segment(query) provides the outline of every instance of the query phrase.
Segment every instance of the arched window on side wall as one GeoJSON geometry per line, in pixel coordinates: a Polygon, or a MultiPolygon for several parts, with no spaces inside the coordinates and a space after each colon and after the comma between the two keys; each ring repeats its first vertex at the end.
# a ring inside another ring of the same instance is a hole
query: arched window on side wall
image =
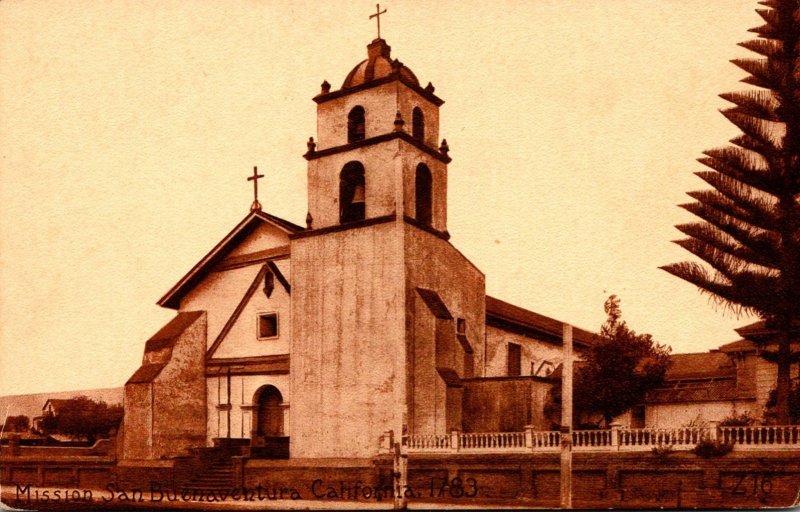
{"type": "Polygon", "coordinates": [[[365,219],[365,172],[364,167],[359,161],[352,161],[344,165],[340,175],[340,223],[352,222],[365,219]]]}
{"type": "Polygon", "coordinates": [[[420,141],[424,141],[425,131],[424,119],[424,115],[422,111],[419,107],[415,107],[412,112],[412,136],[416,139],[420,141]]]}
{"type": "Polygon", "coordinates": [[[430,169],[424,163],[420,163],[417,167],[416,171],[415,188],[415,216],[416,220],[425,225],[431,225],[432,221],[432,177],[430,169]]]}
{"type": "Polygon", "coordinates": [[[364,140],[365,136],[365,112],[364,108],[360,106],[357,106],[352,109],[348,115],[348,143],[364,140]]]}

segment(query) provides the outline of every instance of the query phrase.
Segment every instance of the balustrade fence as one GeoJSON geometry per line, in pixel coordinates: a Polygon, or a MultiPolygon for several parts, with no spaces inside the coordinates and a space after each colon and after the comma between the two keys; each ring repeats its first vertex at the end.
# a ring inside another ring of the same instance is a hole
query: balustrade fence
{"type": "MultiPolygon", "coordinates": [[[[577,430],[572,432],[572,445],[575,452],[630,451],[649,451],[656,447],[670,447],[674,450],[690,450],[705,438],[732,445],[734,450],[800,450],[800,425],[771,426],[720,427],[713,424],[708,427],[652,428],[622,428],[615,426],[607,430],[577,430]]],[[[522,432],[468,433],[458,432],[442,435],[408,435],[403,439],[409,453],[506,453],[555,452],[560,450],[561,433],[557,431],[539,431],[527,428],[522,432]]]]}

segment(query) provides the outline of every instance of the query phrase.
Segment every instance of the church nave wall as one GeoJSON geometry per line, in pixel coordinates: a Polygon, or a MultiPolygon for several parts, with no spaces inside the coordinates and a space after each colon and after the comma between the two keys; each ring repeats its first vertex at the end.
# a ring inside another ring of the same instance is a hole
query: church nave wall
{"type": "Polygon", "coordinates": [[[493,326],[486,326],[486,350],[487,354],[486,377],[497,377],[508,376],[508,367],[509,343],[515,344],[521,347],[520,367],[522,376],[535,375],[545,377],[549,371],[554,370],[562,361],[563,350],[561,346],[536,339],[532,337],[512,332],[493,326]]]}

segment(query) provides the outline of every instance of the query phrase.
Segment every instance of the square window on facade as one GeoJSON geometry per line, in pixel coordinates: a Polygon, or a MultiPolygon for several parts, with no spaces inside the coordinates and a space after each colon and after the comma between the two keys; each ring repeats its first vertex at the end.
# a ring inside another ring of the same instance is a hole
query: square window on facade
{"type": "Polygon", "coordinates": [[[463,318],[458,318],[457,321],[457,334],[460,334],[465,335],[466,333],[466,320],[463,318]]]}
{"type": "Polygon", "coordinates": [[[278,336],[278,320],[277,313],[268,313],[258,315],[258,339],[270,338],[274,338],[278,336]]]}

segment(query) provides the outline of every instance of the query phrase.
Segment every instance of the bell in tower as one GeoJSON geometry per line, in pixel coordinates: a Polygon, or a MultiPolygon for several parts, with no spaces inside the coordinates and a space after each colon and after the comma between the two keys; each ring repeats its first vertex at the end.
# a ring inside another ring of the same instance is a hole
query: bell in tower
{"type": "Polygon", "coordinates": [[[317,104],[317,132],[314,146],[304,155],[308,162],[308,187],[309,209],[316,229],[339,227],[343,229],[358,229],[361,221],[395,218],[411,221],[446,236],[447,164],[451,161],[446,151],[439,148],[438,135],[439,108],[444,102],[433,94],[433,86],[423,88],[412,71],[398,60],[391,57],[391,47],[380,37],[368,44],[366,59],[358,63],[348,74],[339,90],[332,91],[327,81],[314,100],[317,104]],[[404,119],[411,121],[406,129],[404,119]]]}
{"type": "Polygon", "coordinates": [[[341,173],[340,182],[340,223],[345,223],[365,220],[366,210],[365,179],[364,172],[364,165],[357,161],[350,161],[344,168],[341,173]]]}

